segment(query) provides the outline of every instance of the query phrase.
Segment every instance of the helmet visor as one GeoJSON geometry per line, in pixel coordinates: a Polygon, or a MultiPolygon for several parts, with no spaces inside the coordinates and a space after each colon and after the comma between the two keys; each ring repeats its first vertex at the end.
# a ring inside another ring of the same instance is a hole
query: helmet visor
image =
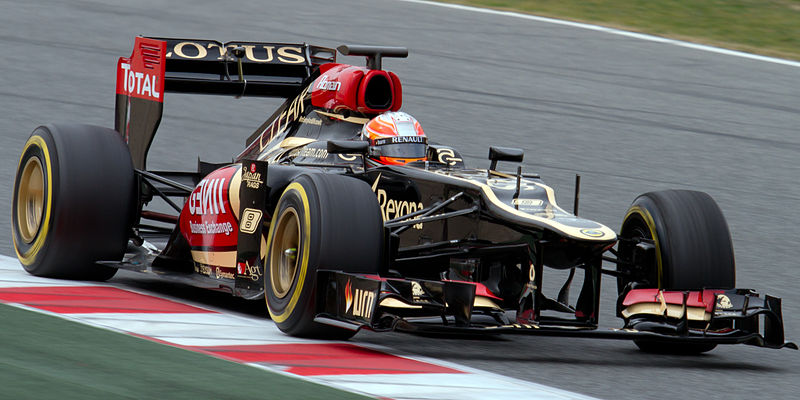
{"type": "Polygon", "coordinates": [[[377,146],[377,152],[379,156],[397,158],[425,158],[427,151],[427,145],[423,143],[404,143],[400,144],[388,144],[377,146]]]}

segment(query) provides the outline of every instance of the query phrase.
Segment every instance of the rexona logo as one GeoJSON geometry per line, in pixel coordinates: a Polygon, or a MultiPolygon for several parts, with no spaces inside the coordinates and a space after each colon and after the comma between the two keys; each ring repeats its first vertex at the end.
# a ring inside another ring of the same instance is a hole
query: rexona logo
{"type": "Polygon", "coordinates": [[[349,279],[345,287],[345,294],[346,308],[345,313],[350,313],[355,317],[360,317],[366,319],[370,319],[375,298],[375,294],[371,291],[359,289],[352,290],[351,282],[349,279]]]}
{"type": "Polygon", "coordinates": [[[341,82],[335,81],[328,81],[328,75],[323,75],[317,85],[317,88],[321,90],[334,91],[339,91],[341,86],[341,82]]]}
{"type": "Polygon", "coordinates": [[[215,178],[213,179],[203,179],[190,196],[188,200],[188,208],[191,215],[224,214],[226,213],[223,197],[223,191],[226,178],[215,178]]]}
{"type": "Polygon", "coordinates": [[[131,65],[126,63],[121,63],[120,66],[124,70],[123,89],[125,93],[135,94],[141,96],[149,96],[159,100],[161,93],[157,90],[158,76],[141,72],[137,72],[131,71],[131,65]]]}
{"type": "MultiPolygon", "coordinates": [[[[403,216],[423,209],[424,207],[421,202],[417,202],[401,201],[388,198],[386,190],[377,188],[381,175],[379,174],[372,186],[373,192],[376,193],[377,199],[380,206],[383,219],[385,221],[398,218],[403,216]]],[[[418,230],[422,230],[422,224],[415,224],[411,227],[418,230]]]]}

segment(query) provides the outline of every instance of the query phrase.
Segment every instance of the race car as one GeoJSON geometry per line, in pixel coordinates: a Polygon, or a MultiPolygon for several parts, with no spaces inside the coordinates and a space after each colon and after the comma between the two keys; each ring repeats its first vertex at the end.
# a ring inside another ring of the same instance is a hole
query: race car
{"type": "Polygon", "coordinates": [[[556,205],[554,191],[535,174],[524,173],[521,165],[504,172],[497,166],[522,163],[524,150],[508,147],[488,148],[489,169],[469,168],[455,147],[430,143],[418,121],[402,111],[402,86],[398,75],[383,69],[384,58],[408,57],[407,48],[345,45],[334,49],[304,44],[243,42],[137,37],[132,55],[118,60],[114,129],[78,124],[43,125],[35,129],[22,150],[13,192],[13,241],[20,263],[32,275],[72,279],[107,280],[119,269],[143,272],[249,299],[265,299],[271,319],[288,335],[346,340],[362,329],[448,335],[523,334],[633,340],[645,352],[702,353],[720,344],[740,343],[771,348],[798,348],[784,339],[780,299],[735,287],[735,265],[730,232],[721,210],[709,195],[696,191],[672,190],[645,193],[633,200],[618,233],[600,223],[578,217],[578,179],[572,213],[556,205]],[[226,165],[198,161],[197,171],[156,171],[146,168],[147,154],[161,119],[165,95],[170,92],[282,98],[286,101],[247,138],[245,149],[226,165]],[[618,329],[599,329],[601,275],[616,277],[618,329]],[[556,296],[545,296],[544,273],[559,270],[567,277],[556,296]],[[366,67],[336,63],[337,52],[366,58],[366,67]],[[571,302],[570,288],[577,273],[582,274],[579,295],[571,302]]]}

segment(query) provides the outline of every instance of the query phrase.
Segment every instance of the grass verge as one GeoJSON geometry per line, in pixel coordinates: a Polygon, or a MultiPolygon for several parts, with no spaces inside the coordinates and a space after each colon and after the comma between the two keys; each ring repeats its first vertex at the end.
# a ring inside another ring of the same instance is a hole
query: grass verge
{"type": "Polygon", "coordinates": [[[590,23],[737,50],[788,59],[800,60],[800,0],[577,0],[443,0],[447,2],[505,10],[510,10],[550,17],[590,23]]]}
{"type": "Polygon", "coordinates": [[[0,318],[3,322],[0,333],[0,398],[15,399],[191,399],[365,399],[358,395],[290,377],[133,337],[6,305],[0,303],[0,318]]]}

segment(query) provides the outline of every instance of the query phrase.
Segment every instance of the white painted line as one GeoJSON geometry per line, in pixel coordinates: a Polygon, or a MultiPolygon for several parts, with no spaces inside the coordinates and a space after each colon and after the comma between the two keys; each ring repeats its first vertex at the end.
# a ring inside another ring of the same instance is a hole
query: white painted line
{"type": "MultiPolygon", "coordinates": [[[[315,379],[326,384],[369,393],[377,393],[395,400],[414,399],[465,400],[478,400],[490,398],[517,399],[566,399],[585,400],[594,398],[542,385],[518,380],[481,371],[477,373],[445,374],[397,374],[316,376],[315,379]]],[[[464,366],[458,366],[462,371],[464,366]]]]}
{"type": "Polygon", "coordinates": [[[76,281],[42,278],[31,275],[26,272],[16,258],[0,255],[0,288],[11,287],[19,287],[26,286],[30,287],[53,286],[85,286],[87,283],[76,281]]]}
{"type": "Polygon", "coordinates": [[[666,38],[589,24],[544,17],[508,11],[503,11],[462,5],[436,2],[425,0],[400,0],[406,2],[420,4],[486,14],[510,17],[566,26],[589,30],[598,31],[610,34],[666,44],[714,53],[760,61],[795,67],[800,67],[800,62],[796,61],[758,55],[737,51],[666,38]]]}
{"type": "Polygon", "coordinates": [[[214,313],[168,314],[138,313],[134,314],[73,314],[74,317],[84,320],[96,326],[101,326],[113,330],[127,332],[150,337],[182,346],[213,346],[306,343],[314,343],[312,341],[290,337],[279,331],[273,322],[267,319],[246,318],[225,314],[214,313]]]}

